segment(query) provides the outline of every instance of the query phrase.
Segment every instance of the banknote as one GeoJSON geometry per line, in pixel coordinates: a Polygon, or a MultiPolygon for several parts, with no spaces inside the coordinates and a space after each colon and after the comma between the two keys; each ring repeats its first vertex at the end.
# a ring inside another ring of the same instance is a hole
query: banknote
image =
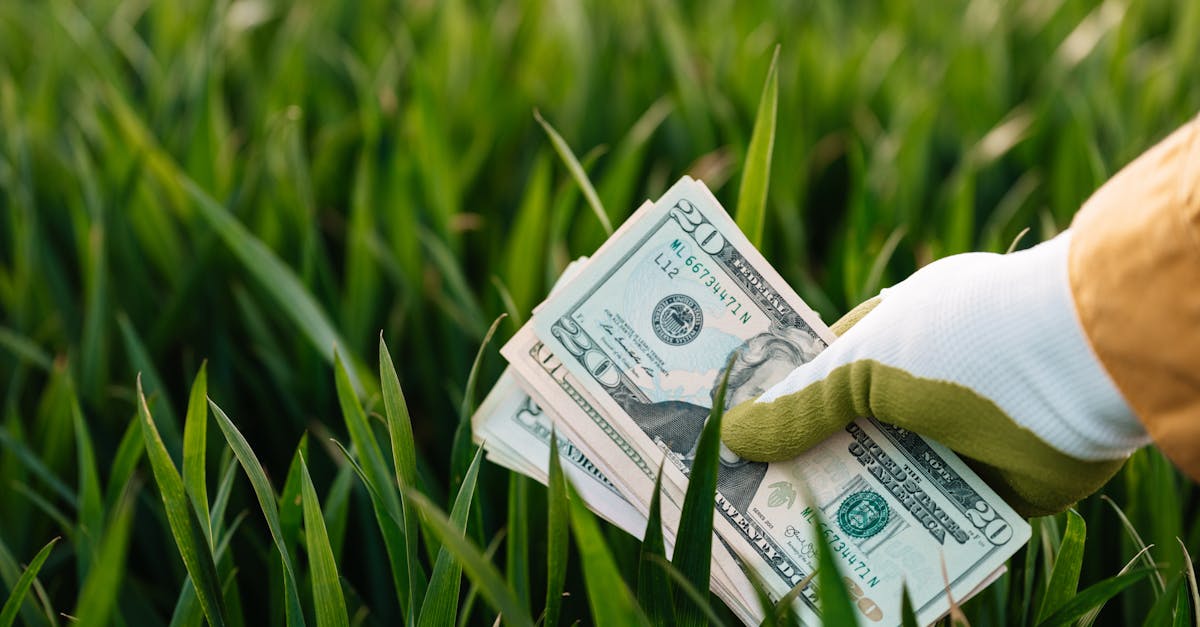
{"type": "MultiPolygon", "coordinates": [[[[639,511],[646,512],[658,467],[665,459],[663,515],[671,538],[699,435],[709,415],[717,380],[730,363],[728,406],[754,398],[796,366],[813,358],[834,339],[826,327],[754,249],[704,186],[685,177],[652,206],[639,211],[574,280],[547,301],[530,322],[534,342],[520,334],[502,350],[524,388],[539,391],[540,398],[600,460],[607,477],[639,511]]],[[[714,530],[733,554],[721,570],[748,569],[778,597],[815,571],[816,541],[831,545],[864,623],[898,624],[902,586],[907,586],[921,621],[932,621],[949,609],[948,595],[961,600],[994,574],[1029,537],[1029,527],[952,452],[913,433],[861,419],[795,460],[772,464],[752,463],[722,450],[714,530]]],[[[803,621],[819,622],[814,585],[808,585],[794,604],[803,621]]]]}
{"type": "MultiPolygon", "coordinates": [[[[605,474],[586,445],[548,411],[542,409],[531,394],[522,389],[511,367],[502,374],[472,418],[473,438],[484,447],[490,461],[546,484],[548,480],[548,463],[552,426],[557,429],[556,442],[564,472],[590,509],[601,517],[635,537],[642,538],[647,524],[645,515],[629,503],[605,474]]],[[[728,574],[725,569],[734,561],[724,547],[718,547],[714,559],[712,589],[743,621],[750,621],[755,614],[753,588],[740,568],[728,574]]],[[[582,268],[588,258],[582,258],[568,265],[553,290],[571,280],[582,268]]],[[[668,553],[674,542],[668,541],[668,553]]]]}
{"type": "MultiPolygon", "coordinates": [[[[506,344],[506,351],[516,346],[524,347],[515,353],[525,358],[511,358],[508,372],[521,381],[522,387],[535,403],[543,407],[553,407],[549,400],[564,389],[571,390],[570,397],[582,405],[594,406],[593,402],[577,388],[571,375],[560,372],[555,386],[529,385],[526,373],[543,372],[555,369],[551,362],[537,359],[542,353],[541,344],[527,324],[506,344]]],[[[714,536],[712,559],[712,589],[745,624],[758,624],[762,618],[755,590],[747,574],[725,543],[714,536]]],[[[613,475],[604,456],[596,452],[592,447],[596,444],[604,445],[613,441],[603,436],[584,436],[574,430],[572,425],[563,420],[551,411],[547,412],[555,426],[570,442],[579,443],[620,492],[624,495],[622,485],[629,485],[626,478],[613,475]]],[[[678,518],[682,497],[664,490],[662,504],[662,515],[664,519],[664,539],[668,555],[672,555],[678,518]],[[674,522],[666,523],[668,517],[674,522]]],[[[631,534],[640,539],[644,532],[648,503],[633,503],[626,501],[627,506],[636,507],[642,528],[631,534]]],[[[608,517],[605,510],[611,507],[611,499],[587,500],[588,496],[584,495],[589,507],[604,517],[608,517]]]]}
{"type": "MultiPolygon", "coordinates": [[[[531,397],[522,390],[511,373],[504,373],[480,406],[473,427],[475,439],[484,445],[490,459],[545,484],[548,480],[548,466],[552,421],[531,397]],[[500,453],[493,458],[493,451],[500,453]]],[[[565,474],[594,512],[633,536],[640,538],[645,530],[646,518],[622,496],[616,487],[582,449],[560,433],[556,438],[560,460],[565,474]]]]}

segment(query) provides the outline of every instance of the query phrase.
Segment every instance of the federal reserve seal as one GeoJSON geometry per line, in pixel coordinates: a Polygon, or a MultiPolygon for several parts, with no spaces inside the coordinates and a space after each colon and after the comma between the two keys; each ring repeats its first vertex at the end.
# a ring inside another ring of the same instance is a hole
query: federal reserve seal
{"type": "Polygon", "coordinates": [[[697,301],[690,297],[682,294],[674,294],[663,298],[655,307],[652,314],[652,327],[658,338],[669,345],[678,346],[686,344],[695,339],[699,334],[703,325],[703,312],[697,301]]]}
{"type": "Polygon", "coordinates": [[[886,526],[890,516],[890,510],[885,500],[878,494],[870,490],[864,490],[851,495],[845,499],[838,509],[836,519],[841,530],[848,535],[857,538],[867,538],[876,534],[886,526]]]}

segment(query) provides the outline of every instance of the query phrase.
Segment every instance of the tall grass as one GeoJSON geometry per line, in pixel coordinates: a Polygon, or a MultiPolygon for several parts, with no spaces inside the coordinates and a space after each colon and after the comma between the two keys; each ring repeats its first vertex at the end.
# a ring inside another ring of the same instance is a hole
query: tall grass
{"type": "MultiPolygon", "coordinates": [[[[827,320],[934,258],[971,249],[1002,251],[1027,226],[1026,246],[1065,227],[1078,204],[1117,168],[1200,109],[1200,3],[962,0],[932,8],[926,3],[763,3],[437,2],[220,0],[212,3],[13,1],[0,3],[0,593],[0,625],[86,623],[490,624],[500,610],[511,623],[593,621],[598,611],[733,621],[717,601],[682,591],[692,576],[576,507],[560,480],[547,491],[478,460],[463,425],[477,389],[493,382],[504,364],[483,341],[498,313],[497,342],[507,338],[569,260],[593,250],[642,198],[655,197],[684,172],[703,178],[761,244],[768,259],[827,320]],[[670,608],[637,604],[642,588],[673,590],[670,608]],[[618,591],[597,609],[597,590],[618,591]]],[[[1034,540],[997,583],[961,609],[974,625],[1196,620],[1196,582],[1187,555],[1200,551],[1197,491],[1154,450],[1142,451],[1077,514],[1035,520],[1034,540]]]]}

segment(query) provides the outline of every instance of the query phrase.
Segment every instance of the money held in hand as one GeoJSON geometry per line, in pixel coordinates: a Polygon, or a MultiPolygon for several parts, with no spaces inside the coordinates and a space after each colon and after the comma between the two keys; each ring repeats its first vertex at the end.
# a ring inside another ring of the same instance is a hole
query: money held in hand
{"type": "MultiPolygon", "coordinates": [[[[574,482],[596,484],[581,493],[591,507],[623,528],[636,524],[629,511],[647,514],[660,464],[663,468],[662,512],[668,544],[674,538],[700,433],[709,417],[719,381],[729,367],[725,408],[753,399],[825,348],[835,337],[748,241],[703,184],[685,177],[653,205],[646,204],[537,310],[532,320],[502,349],[517,385],[533,398],[596,470],[591,477],[573,476],[574,482]]],[[[746,461],[722,447],[714,506],[714,590],[743,620],[758,622],[764,614],[749,584],[750,576],[762,582],[776,600],[804,581],[793,607],[803,622],[815,625],[821,619],[813,584],[818,541],[830,547],[864,624],[899,625],[902,588],[907,588],[920,621],[931,622],[969,596],[996,576],[1010,556],[1029,539],[1030,527],[949,449],[905,430],[862,418],[796,459],[771,464],[746,461]]],[[[544,468],[545,452],[509,441],[497,443],[509,467],[544,468]]],[[[499,424],[481,409],[475,425],[499,424]]]]}

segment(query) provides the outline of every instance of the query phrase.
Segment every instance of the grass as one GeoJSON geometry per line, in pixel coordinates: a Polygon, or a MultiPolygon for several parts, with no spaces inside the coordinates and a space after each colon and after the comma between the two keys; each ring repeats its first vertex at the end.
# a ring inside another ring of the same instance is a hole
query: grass
{"type": "MultiPolygon", "coordinates": [[[[17,1],[0,3],[0,573],[0,622],[117,624],[491,624],[499,610],[513,624],[593,622],[600,612],[734,622],[719,602],[686,594],[694,566],[673,565],[573,505],[561,480],[548,491],[479,461],[462,426],[464,416],[504,366],[492,348],[480,349],[497,314],[496,342],[506,340],[570,259],[591,252],[635,206],[686,173],[703,178],[757,240],[768,259],[827,320],[935,258],[968,250],[1004,251],[1025,227],[1024,247],[1055,234],[1105,177],[1200,109],[1199,3],[961,0],[931,12],[924,3],[579,3],[218,0],[212,3],[17,1]],[[636,603],[643,590],[672,590],[670,608],[636,603]]],[[[1153,450],[1143,450],[1100,493],[1078,504],[1076,514],[1034,520],[1034,540],[997,583],[961,609],[972,624],[1196,622],[1197,588],[1187,555],[1200,551],[1197,490],[1153,450]]]]}

